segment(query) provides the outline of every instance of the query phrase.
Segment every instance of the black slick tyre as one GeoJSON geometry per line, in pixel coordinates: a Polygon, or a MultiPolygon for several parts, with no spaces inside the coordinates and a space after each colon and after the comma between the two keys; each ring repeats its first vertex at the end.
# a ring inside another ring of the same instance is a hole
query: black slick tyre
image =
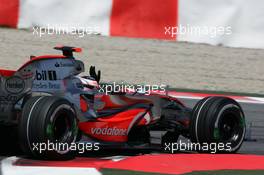
{"type": "MultiPolygon", "coordinates": [[[[243,111],[240,105],[234,100],[230,98],[224,97],[208,97],[198,102],[194,108],[193,108],[190,125],[190,138],[193,143],[199,143],[200,145],[209,144],[217,144],[217,152],[228,152],[233,153],[238,151],[242,144],[244,139],[245,133],[245,119],[243,111]]],[[[202,152],[204,150],[198,150],[202,152]]],[[[210,153],[210,150],[206,151],[210,153]]]]}
{"type": "Polygon", "coordinates": [[[72,105],[65,99],[59,97],[53,96],[37,96],[29,99],[25,104],[23,108],[21,117],[19,123],[18,132],[19,130],[19,139],[21,148],[25,154],[35,158],[41,159],[58,160],[69,159],[74,158],[75,151],[70,150],[71,144],[75,144],[76,139],[78,131],[77,125],[76,114],[74,109],[72,105]]]}

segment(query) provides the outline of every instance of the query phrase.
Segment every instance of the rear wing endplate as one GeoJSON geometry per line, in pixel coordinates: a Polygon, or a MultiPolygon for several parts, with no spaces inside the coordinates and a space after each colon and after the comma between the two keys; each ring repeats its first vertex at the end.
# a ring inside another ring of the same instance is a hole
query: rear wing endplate
{"type": "Polygon", "coordinates": [[[57,47],[53,47],[55,48],[53,49],[60,50],[62,51],[64,56],[69,57],[73,57],[73,52],[80,52],[83,50],[81,48],[66,46],[55,46],[57,47]]]}

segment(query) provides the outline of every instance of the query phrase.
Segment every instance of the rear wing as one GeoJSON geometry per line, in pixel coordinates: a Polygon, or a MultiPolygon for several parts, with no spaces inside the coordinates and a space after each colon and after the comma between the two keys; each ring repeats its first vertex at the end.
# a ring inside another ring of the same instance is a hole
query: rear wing
{"type": "Polygon", "coordinates": [[[53,47],[55,48],[53,49],[60,50],[62,51],[64,56],[69,57],[73,57],[73,52],[80,52],[83,50],[81,48],[66,46],[55,46],[57,47],[53,47]]]}

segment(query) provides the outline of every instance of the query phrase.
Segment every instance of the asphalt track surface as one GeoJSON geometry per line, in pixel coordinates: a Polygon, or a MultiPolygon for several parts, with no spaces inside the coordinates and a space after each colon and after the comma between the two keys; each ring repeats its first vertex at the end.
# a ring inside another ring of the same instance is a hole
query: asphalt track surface
{"type": "MultiPolygon", "coordinates": [[[[247,138],[250,140],[249,141],[245,141],[239,151],[239,153],[248,154],[255,154],[264,155],[264,105],[262,104],[242,103],[240,103],[241,107],[242,107],[245,114],[246,121],[247,125],[252,125],[251,128],[247,127],[247,133],[250,133],[250,137],[248,134],[247,138]]],[[[197,102],[199,100],[189,99],[182,99],[182,100],[187,106],[192,108],[197,102]]]]}

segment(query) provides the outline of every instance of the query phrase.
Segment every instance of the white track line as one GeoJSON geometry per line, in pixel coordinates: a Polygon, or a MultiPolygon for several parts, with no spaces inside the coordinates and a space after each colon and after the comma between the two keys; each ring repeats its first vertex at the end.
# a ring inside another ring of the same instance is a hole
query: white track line
{"type": "Polygon", "coordinates": [[[264,103],[264,98],[260,97],[246,97],[253,100],[258,101],[262,103],[264,103]]]}
{"type": "Polygon", "coordinates": [[[112,156],[108,157],[105,157],[100,159],[108,159],[113,161],[116,162],[123,160],[129,157],[130,156],[112,156]]]}
{"type": "MultiPolygon", "coordinates": [[[[233,99],[240,103],[244,103],[257,104],[264,104],[264,98],[256,97],[243,97],[247,99],[233,99]]],[[[203,97],[191,96],[187,96],[173,95],[169,95],[176,98],[185,99],[192,99],[199,100],[205,98],[203,97]]]]}
{"type": "Polygon", "coordinates": [[[20,158],[14,157],[9,157],[4,159],[1,162],[1,174],[4,175],[101,175],[101,174],[97,169],[93,168],[88,168],[70,167],[54,167],[34,166],[17,166],[13,165],[14,162],[20,158]]]}

